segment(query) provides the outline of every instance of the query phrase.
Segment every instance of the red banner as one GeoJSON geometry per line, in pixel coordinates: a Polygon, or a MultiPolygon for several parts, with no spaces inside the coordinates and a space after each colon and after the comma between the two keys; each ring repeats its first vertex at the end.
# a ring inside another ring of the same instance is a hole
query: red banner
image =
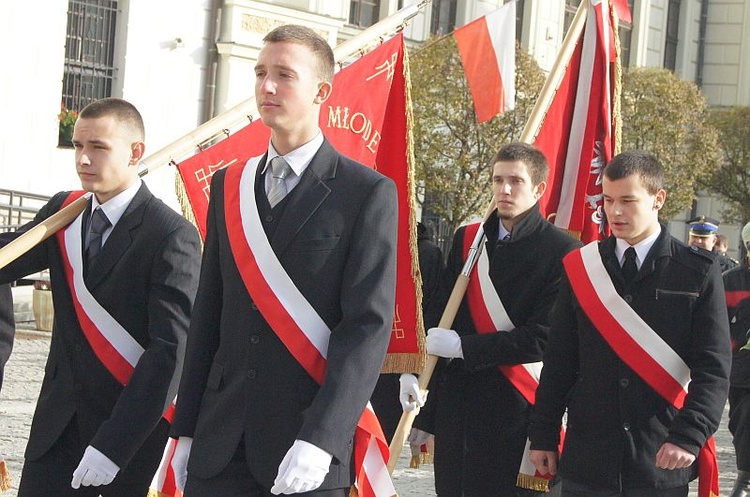
{"type": "Polygon", "coordinates": [[[536,138],[535,145],[544,152],[550,164],[548,193],[540,201],[542,212],[559,227],[579,234],[582,241],[586,242],[606,237],[602,191],[602,168],[613,158],[615,134],[612,113],[615,81],[614,68],[616,57],[612,19],[607,0],[593,0],[582,36],[568,65],[563,79],[536,138]]]}
{"type": "MultiPolygon", "coordinates": [[[[409,140],[408,113],[409,108],[403,35],[398,35],[342,70],[335,76],[332,94],[321,108],[320,127],[326,137],[338,151],[380,172],[394,180],[397,187],[399,204],[396,308],[388,357],[384,368],[385,372],[412,372],[421,370],[424,334],[415,276],[417,267],[416,238],[416,222],[414,208],[414,175],[409,140]]],[[[206,232],[206,219],[211,178],[215,171],[235,162],[244,162],[251,157],[265,153],[270,140],[270,130],[259,120],[178,165],[183,191],[179,192],[186,217],[193,219],[203,238],[206,232]]]]}

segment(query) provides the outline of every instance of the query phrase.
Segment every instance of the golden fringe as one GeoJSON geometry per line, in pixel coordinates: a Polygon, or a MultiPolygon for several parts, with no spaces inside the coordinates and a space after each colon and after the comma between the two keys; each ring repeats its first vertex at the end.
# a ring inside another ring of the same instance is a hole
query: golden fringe
{"type": "Polygon", "coordinates": [[[147,497],[173,497],[166,493],[153,489],[150,488],[148,492],[147,497]]]}
{"type": "MultiPolygon", "coordinates": [[[[185,185],[179,172],[175,164],[175,192],[184,218],[194,225],[197,230],[198,226],[197,221],[195,217],[185,185]]],[[[148,497],[153,497],[149,495],[148,497]]]]}
{"type": "Polygon", "coordinates": [[[621,105],[622,79],[621,46],[617,21],[613,6],[612,0],[609,3],[611,22],[613,27],[616,55],[615,62],[614,91],[613,100],[612,119],[614,123],[614,137],[615,141],[614,146],[613,155],[619,154],[622,146],[622,124],[621,105]]]}
{"type": "Polygon", "coordinates": [[[539,492],[549,492],[549,480],[544,478],[531,475],[523,474],[518,474],[517,481],[517,486],[527,489],[539,492]]]}
{"type": "Polygon", "coordinates": [[[424,323],[421,310],[423,297],[421,275],[419,271],[417,226],[416,213],[417,204],[416,197],[416,178],[412,130],[413,122],[409,60],[405,45],[402,45],[403,55],[403,72],[405,83],[406,137],[407,148],[406,152],[407,166],[407,191],[410,214],[409,219],[409,245],[412,267],[412,277],[414,281],[416,300],[416,333],[418,352],[412,353],[388,353],[382,371],[384,373],[416,373],[421,372],[426,361],[426,349],[424,323]]]}
{"type": "Polygon", "coordinates": [[[5,460],[0,460],[0,493],[10,489],[12,482],[12,478],[8,470],[7,465],[5,460]]]}
{"type": "Polygon", "coordinates": [[[424,452],[417,455],[413,455],[410,460],[409,464],[409,468],[413,469],[417,469],[423,464],[434,464],[434,454],[428,452],[424,452]]]}

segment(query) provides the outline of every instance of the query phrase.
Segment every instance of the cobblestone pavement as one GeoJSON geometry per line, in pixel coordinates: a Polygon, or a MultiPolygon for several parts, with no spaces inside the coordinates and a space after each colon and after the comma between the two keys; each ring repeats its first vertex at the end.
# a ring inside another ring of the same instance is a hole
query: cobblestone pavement
{"type": "MultiPolygon", "coordinates": [[[[6,366],[3,390],[0,394],[0,450],[5,455],[10,471],[14,478],[14,486],[2,497],[17,497],[16,489],[23,462],[23,454],[37,397],[40,387],[49,346],[49,333],[25,330],[18,330],[11,359],[6,366]]],[[[423,497],[434,496],[432,469],[432,465],[425,465],[418,469],[408,469],[409,447],[405,447],[394,475],[395,485],[400,497],[423,497]]],[[[734,461],[734,452],[724,418],[716,437],[716,443],[720,469],[720,484],[723,495],[727,495],[736,476],[734,461]]],[[[698,496],[694,484],[690,496],[698,496]]]]}

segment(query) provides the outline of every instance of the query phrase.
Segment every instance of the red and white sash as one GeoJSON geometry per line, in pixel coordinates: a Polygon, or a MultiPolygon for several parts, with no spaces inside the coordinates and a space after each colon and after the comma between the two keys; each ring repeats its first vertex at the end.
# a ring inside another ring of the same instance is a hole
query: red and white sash
{"type": "MultiPolygon", "coordinates": [[[[97,357],[121,385],[127,384],[144,349],[96,299],[89,291],[84,282],[83,274],[82,219],[82,212],[68,227],[56,233],[62,256],[64,272],[71,294],[73,304],[79,323],[85,337],[97,357]]],[[[176,441],[170,438],[167,443],[162,460],[152,483],[149,495],[164,497],[175,495],[176,489],[170,463],[176,441]]],[[[64,202],[63,208],[86,192],[72,192],[64,202]]],[[[163,415],[166,420],[172,422],[175,406],[174,401],[163,415]]]]}
{"type": "MultiPolygon", "coordinates": [[[[617,292],[599,254],[598,242],[592,242],[582,248],[567,255],[563,261],[571,286],[581,307],[594,326],[620,358],[660,395],[678,409],[682,408],[687,394],[687,387],[690,380],[690,370],[682,359],[636,312],[617,292]]],[[[709,497],[718,496],[718,467],[716,457],[714,438],[710,437],[698,453],[699,475],[699,497],[709,497]]]]}
{"type": "MultiPolygon", "coordinates": [[[[471,316],[477,333],[482,334],[512,331],[515,327],[508,314],[489,275],[489,258],[483,249],[470,275],[466,297],[471,316]]],[[[536,389],[538,385],[542,367],[542,362],[511,365],[504,365],[497,367],[530,404],[534,404],[536,389]]],[[[519,471],[518,485],[535,490],[547,490],[550,475],[541,475],[529,460],[530,442],[527,440],[519,471]]],[[[470,224],[465,228],[464,239],[464,257],[466,259],[480,224],[470,224]]]]}
{"type": "MultiPolygon", "coordinates": [[[[261,157],[250,158],[246,164],[237,164],[227,167],[225,183],[225,216],[230,244],[235,261],[242,261],[237,266],[249,294],[262,315],[293,356],[320,385],[323,381],[327,362],[327,352],[331,331],[288,275],[273,251],[261,223],[256,203],[254,182],[256,169],[261,157]]],[[[357,489],[360,497],[390,497],[396,495],[387,467],[389,452],[382,430],[369,403],[356,427],[354,453],[357,489]]]]}

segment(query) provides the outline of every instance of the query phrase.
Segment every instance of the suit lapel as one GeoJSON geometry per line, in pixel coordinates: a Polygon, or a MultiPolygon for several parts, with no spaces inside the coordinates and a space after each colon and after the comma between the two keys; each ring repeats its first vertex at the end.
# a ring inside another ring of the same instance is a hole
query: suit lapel
{"type": "Polygon", "coordinates": [[[98,286],[132,244],[133,238],[131,231],[140,225],[142,221],[146,204],[152,196],[144,182],[105,242],[100,253],[88,267],[84,278],[87,286],[91,290],[98,286]]]}
{"type": "Polygon", "coordinates": [[[298,184],[289,195],[289,201],[283,213],[271,242],[271,246],[277,255],[281,255],[300,230],[313,215],[330,193],[330,189],[324,182],[334,178],[338,161],[338,154],[328,141],[324,140],[320,148],[303,174],[298,184]]]}

